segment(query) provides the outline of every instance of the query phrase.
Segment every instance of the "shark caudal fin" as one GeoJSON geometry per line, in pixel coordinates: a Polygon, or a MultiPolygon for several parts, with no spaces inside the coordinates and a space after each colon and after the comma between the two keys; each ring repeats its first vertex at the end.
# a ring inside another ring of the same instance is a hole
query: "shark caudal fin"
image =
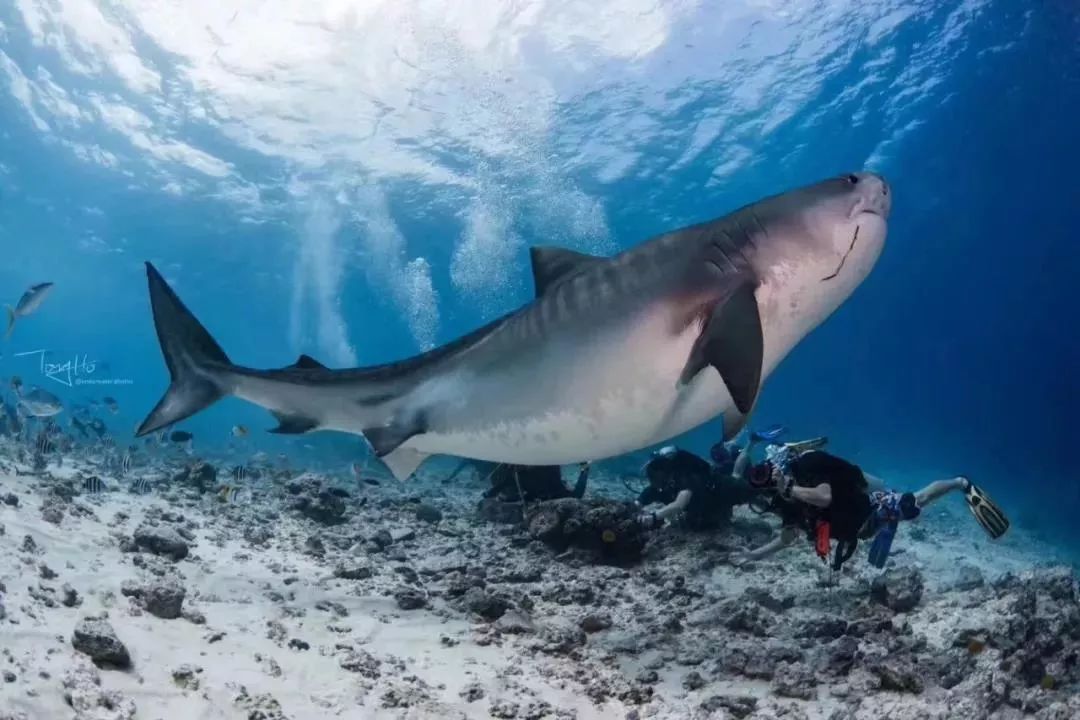
{"type": "Polygon", "coordinates": [[[13,332],[17,317],[15,309],[10,306],[5,306],[7,317],[7,326],[5,334],[5,340],[10,339],[13,332]]]}
{"type": "Polygon", "coordinates": [[[153,265],[146,262],[150,298],[155,327],[163,355],[171,377],[171,383],[166,393],[139,427],[135,436],[140,437],[180,421],[208,407],[226,394],[217,378],[232,365],[225,353],[209,333],[187,308],[153,265]]]}

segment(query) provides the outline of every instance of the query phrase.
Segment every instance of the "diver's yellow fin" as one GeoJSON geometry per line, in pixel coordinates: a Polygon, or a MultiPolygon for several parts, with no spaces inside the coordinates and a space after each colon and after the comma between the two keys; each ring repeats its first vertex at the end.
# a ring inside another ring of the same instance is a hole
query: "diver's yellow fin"
{"type": "Polygon", "coordinates": [[[989,497],[984,491],[968,481],[965,491],[965,497],[969,508],[977,521],[992,539],[998,539],[1008,531],[1010,524],[1003,512],[989,497]]]}

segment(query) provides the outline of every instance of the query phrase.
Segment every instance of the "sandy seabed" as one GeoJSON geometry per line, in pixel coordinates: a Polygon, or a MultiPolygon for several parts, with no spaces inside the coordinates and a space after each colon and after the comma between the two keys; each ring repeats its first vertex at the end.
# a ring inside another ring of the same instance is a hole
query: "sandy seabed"
{"type": "MultiPolygon", "coordinates": [[[[311,473],[262,485],[243,503],[224,503],[189,471],[175,468],[146,495],[127,491],[132,481],[106,478],[109,492],[82,493],[83,477],[101,472],[88,461],[53,464],[35,475],[0,449],[0,720],[70,718],[118,719],[521,718],[721,718],[860,719],[1080,717],[1080,596],[1075,577],[1054,551],[1016,529],[998,543],[987,541],[958,498],[949,498],[899,533],[887,574],[872,571],[862,549],[833,586],[806,543],[750,567],[734,568],[724,561],[730,550],[767,540],[776,524],[740,509],[730,531],[701,535],[667,527],[652,539],[641,562],[628,567],[600,566],[581,553],[555,553],[518,525],[491,523],[477,515],[481,481],[468,475],[447,486],[430,477],[415,484],[350,487],[328,496],[329,481],[311,473]]],[[[590,493],[627,494],[618,480],[601,478],[590,493]]]]}

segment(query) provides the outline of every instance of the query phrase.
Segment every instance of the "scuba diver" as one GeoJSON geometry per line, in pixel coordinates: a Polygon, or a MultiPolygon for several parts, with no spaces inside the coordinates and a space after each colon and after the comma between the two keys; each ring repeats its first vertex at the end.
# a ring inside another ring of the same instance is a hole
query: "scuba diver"
{"type": "Polygon", "coordinates": [[[860,539],[875,538],[870,550],[870,562],[875,567],[884,568],[899,521],[915,520],[925,507],[952,491],[962,491],[975,518],[993,540],[1002,536],[1009,528],[1008,519],[984,492],[964,477],[938,481],[915,493],[886,490],[882,481],[849,462],[819,449],[825,444],[823,438],[816,441],[768,446],[765,461],[750,468],[749,479],[752,486],[765,489],[772,494],[771,500],[756,509],[781,515],[782,527],[779,536],[762,547],[742,553],[734,559],[736,565],[766,557],[791,544],[802,531],[813,542],[817,553],[824,561],[828,558],[832,540],[837,541],[831,568],[836,572],[853,555],[860,539]]]}
{"type": "Polygon", "coordinates": [[[496,497],[507,502],[517,502],[522,499],[526,502],[530,502],[570,497],[582,499],[586,491],[590,469],[589,463],[582,463],[579,467],[578,477],[572,489],[567,488],[563,481],[560,466],[533,466],[472,462],[480,471],[483,478],[485,474],[491,485],[483,494],[484,498],[496,497]]]}
{"type": "Polygon", "coordinates": [[[685,509],[684,524],[692,530],[710,530],[729,524],[735,506],[746,504],[762,492],[745,481],[746,470],[750,465],[753,450],[758,443],[775,441],[786,430],[781,426],[774,426],[766,430],[751,433],[747,445],[740,449],[736,441],[718,442],[710,450],[712,464],[693,453],[670,445],[655,451],[642,470],[649,484],[638,494],[637,503],[643,507],[654,503],[667,504],[673,503],[682,491],[690,491],[689,503],[685,509]]]}
{"type": "Polygon", "coordinates": [[[868,553],[871,565],[880,569],[885,566],[900,521],[910,521],[919,517],[923,509],[951,492],[962,491],[969,508],[976,520],[992,539],[998,539],[1006,533],[1010,524],[1003,512],[989,497],[986,493],[964,476],[958,476],[951,479],[935,481],[916,493],[881,490],[871,492],[872,513],[859,533],[862,539],[875,538],[868,553]]]}

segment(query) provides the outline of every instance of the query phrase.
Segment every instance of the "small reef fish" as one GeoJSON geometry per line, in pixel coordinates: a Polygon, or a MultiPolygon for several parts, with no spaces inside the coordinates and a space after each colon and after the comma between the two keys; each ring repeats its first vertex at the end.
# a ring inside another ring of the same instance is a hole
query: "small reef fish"
{"type": "Polygon", "coordinates": [[[88,437],[88,431],[86,425],[76,416],[72,416],[69,421],[69,426],[74,430],[84,437],[88,437]]]}
{"type": "Polygon", "coordinates": [[[117,401],[113,398],[108,396],[103,398],[102,402],[111,414],[117,414],[119,411],[119,405],[117,401]]]}
{"type": "Polygon", "coordinates": [[[103,438],[107,432],[107,428],[104,422],[98,418],[92,418],[88,424],[87,427],[95,433],[99,439],[103,438]]]}
{"type": "Polygon", "coordinates": [[[231,433],[233,437],[247,437],[249,433],[248,429],[242,425],[234,425],[232,428],[231,433]]]}
{"type": "Polygon", "coordinates": [[[232,469],[231,474],[235,482],[240,483],[244,482],[248,476],[248,470],[246,466],[242,465],[237,465],[232,469]]]}
{"type": "Polygon", "coordinates": [[[17,319],[29,316],[39,308],[54,286],[53,282],[45,282],[31,286],[22,296],[15,307],[6,306],[8,322],[5,339],[11,337],[17,319]]]}
{"type": "Polygon", "coordinates": [[[362,464],[354,461],[350,466],[354,479],[365,484],[373,486],[381,486],[381,482],[375,477],[365,474],[367,467],[366,463],[362,464]]]}
{"type": "Polygon", "coordinates": [[[105,491],[105,483],[97,476],[89,476],[83,482],[82,487],[85,492],[93,494],[99,494],[105,491]]]}
{"type": "Polygon", "coordinates": [[[54,442],[51,434],[47,431],[42,431],[38,436],[36,444],[37,453],[43,456],[47,455],[53,451],[54,447],[54,442]]]}
{"type": "Polygon", "coordinates": [[[53,417],[63,411],[64,407],[60,399],[51,393],[40,388],[34,388],[26,393],[19,394],[18,399],[19,406],[27,414],[34,417],[43,418],[53,417]]]}
{"type": "Polygon", "coordinates": [[[129,448],[127,452],[125,452],[121,460],[121,474],[127,475],[131,470],[134,460],[133,448],[129,448]]]}
{"type": "Polygon", "coordinates": [[[191,454],[193,450],[193,434],[186,431],[172,431],[169,436],[169,440],[173,443],[183,446],[183,449],[189,454],[191,454]]]}
{"type": "Polygon", "coordinates": [[[232,485],[223,485],[218,489],[217,496],[220,502],[231,504],[236,504],[241,502],[248,497],[245,489],[232,485]]]}
{"type": "Polygon", "coordinates": [[[12,390],[17,396],[20,394],[23,382],[20,376],[15,375],[11,377],[10,382],[10,386],[12,390]]]}
{"type": "Polygon", "coordinates": [[[131,484],[130,491],[135,494],[149,494],[153,489],[151,481],[147,478],[143,476],[135,479],[131,484]]]}

